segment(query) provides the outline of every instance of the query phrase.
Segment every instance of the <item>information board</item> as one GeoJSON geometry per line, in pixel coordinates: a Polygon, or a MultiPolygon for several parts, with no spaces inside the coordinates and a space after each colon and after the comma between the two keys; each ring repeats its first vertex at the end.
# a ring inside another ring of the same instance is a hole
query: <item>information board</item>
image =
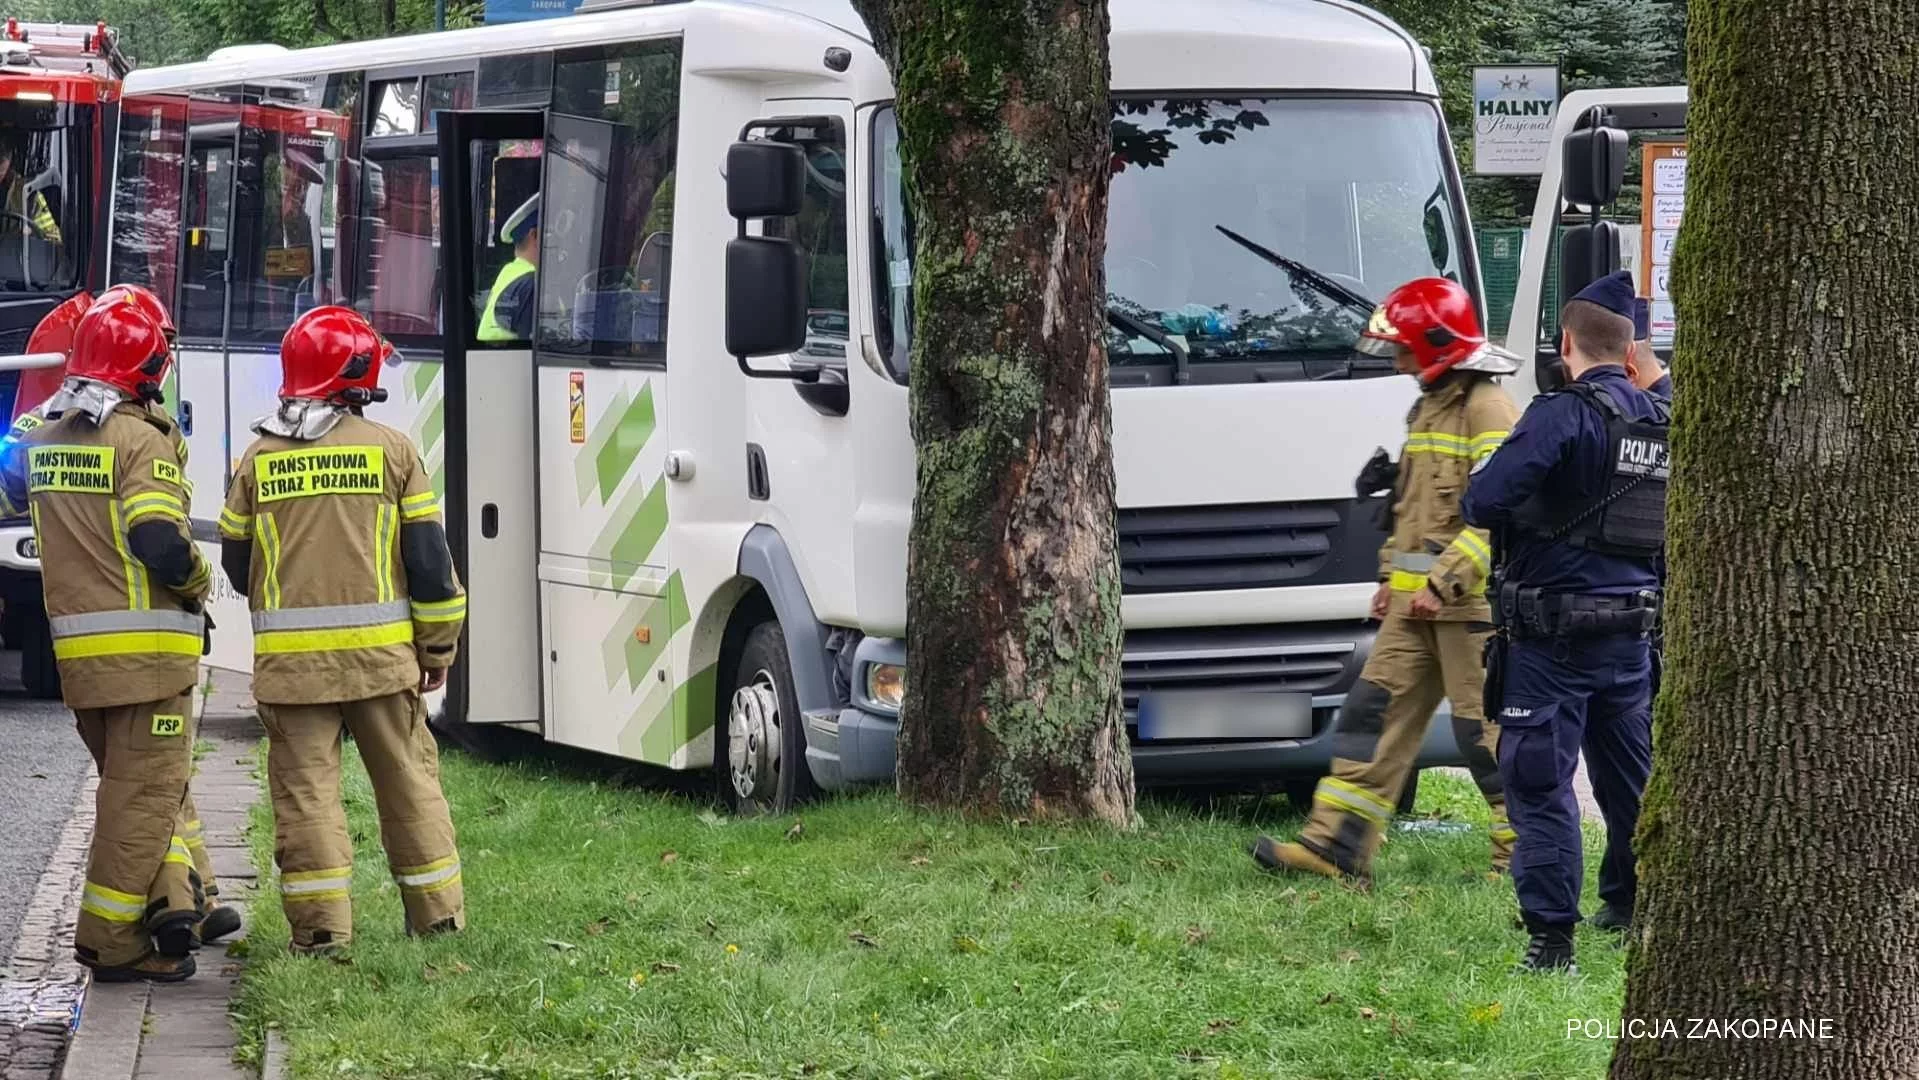
{"type": "Polygon", "coordinates": [[[1640,287],[1651,300],[1652,341],[1656,349],[1670,349],[1676,328],[1676,318],[1670,290],[1670,266],[1683,215],[1687,165],[1687,148],[1684,142],[1647,142],[1642,145],[1643,158],[1640,287]]]}

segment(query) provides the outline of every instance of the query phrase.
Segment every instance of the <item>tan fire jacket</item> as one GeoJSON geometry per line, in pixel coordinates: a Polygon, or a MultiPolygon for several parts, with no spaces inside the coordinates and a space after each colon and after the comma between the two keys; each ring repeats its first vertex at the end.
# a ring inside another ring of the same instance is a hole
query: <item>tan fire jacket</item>
{"type": "Polygon", "coordinates": [[[230,558],[225,560],[236,587],[250,597],[255,649],[253,693],[268,704],[304,704],[360,700],[396,693],[421,684],[422,668],[444,669],[453,663],[467,603],[450,561],[438,502],[416,449],[400,432],[358,416],[346,416],[328,433],[308,443],[266,434],[255,441],[239,462],[220,523],[223,539],[246,560],[245,581],[230,558]]]}
{"type": "Polygon", "coordinates": [[[30,509],[42,562],[43,588],[67,705],[78,710],[160,701],[184,692],[196,683],[205,627],[201,606],[210,585],[210,567],[190,538],[183,444],[170,418],[139,403],[122,403],[99,426],[77,411],[21,428],[19,445],[6,454],[0,472],[0,508],[18,514],[23,500],[30,509]]]}
{"type": "Polygon", "coordinates": [[[1410,416],[1408,439],[1401,456],[1395,495],[1395,530],[1380,552],[1379,579],[1392,585],[1392,611],[1404,613],[1414,592],[1431,587],[1444,601],[1440,620],[1487,621],[1491,615],[1485,592],[1491,565],[1491,547],[1485,530],[1465,527],[1460,504],[1470,470],[1498,448],[1519,415],[1514,402],[1489,376],[1459,371],[1423,393],[1410,416]]]}

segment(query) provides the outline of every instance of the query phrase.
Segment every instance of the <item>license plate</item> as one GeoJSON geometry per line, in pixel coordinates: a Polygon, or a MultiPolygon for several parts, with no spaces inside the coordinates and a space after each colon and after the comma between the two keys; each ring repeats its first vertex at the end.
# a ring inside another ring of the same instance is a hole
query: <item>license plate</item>
{"type": "Polygon", "coordinates": [[[1142,741],[1172,740],[1308,738],[1312,732],[1311,695],[1304,693],[1227,693],[1191,691],[1143,694],[1139,708],[1137,734],[1142,741]]]}

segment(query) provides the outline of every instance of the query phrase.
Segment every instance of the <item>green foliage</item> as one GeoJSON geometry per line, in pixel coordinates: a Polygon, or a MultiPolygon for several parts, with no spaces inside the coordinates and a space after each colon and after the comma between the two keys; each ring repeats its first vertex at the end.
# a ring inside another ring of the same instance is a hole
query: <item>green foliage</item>
{"type": "MultiPolygon", "coordinates": [[[[198,61],[217,48],[236,44],[269,43],[300,47],[391,36],[434,29],[435,0],[27,0],[16,10],[22,19],[89,24],[102,19],[120,30],[124,50],[143,66],[198,61]]],[[[448,28],[477,25],[482,8],[481,0],[447,0],[448,28]]]]}
{"type": "Polygon", "coordinates": [[[1277,879],[1257,872],[1243,850],[1254,830],[1291,833],[1298,819],[1267,806],[1223,802],[1208,812],[1146,800],[1138,831],[980,823],[910,810],[886,792],[807,808],[800,831],[791,818],[727,820],[681,798],[623,788],[549,760],[496,768],[450,753],[442,768],[460,839],[470,923],[464,935],[412,941],[401,930],[401,905],[378,847],[377,810],[350,743],[344,787],[355,848],[355,937],[347,964],[291,956],[272,877],[272,833],[263,807],[251,840],[262,883],[250,920],[238,1021],[250,1055],[274,1023],[289,1042],[292,1078],[523,1078],[1264,1077],[1327,1080],[1598,1076],[1611,1044],[1566,1036],[1566,1019],[1617,1016],[1624,953],[1597,932],[1581,935],[1581,977],[1549,980],[1510,973],[1522,946],[1509,882],[1484,880],[1485,805],[1467,779],[1429,772],[1420,783],[1420,812],[1472,822],[1467,832],[1395,832],[1382,854],[1378,889],[1366,896],[1323,881],[1277,879]]]}

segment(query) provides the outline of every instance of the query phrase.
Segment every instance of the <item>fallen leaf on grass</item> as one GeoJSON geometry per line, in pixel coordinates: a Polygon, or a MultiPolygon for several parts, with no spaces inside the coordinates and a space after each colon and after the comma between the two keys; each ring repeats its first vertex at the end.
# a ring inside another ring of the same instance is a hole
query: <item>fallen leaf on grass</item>
{"type": "Polygon", "coordinates": [[[430,983],[435,982],[442,977],[441,971],[433,965],[429,964],[423,967],[422,972],[422,976],[423,980],[430,983]]]}
{"type": "Polygon", "coordinates": [[[880,943],[862,931],[855,930],[847,935],[850,941],[861,946],[875,949],[880,948],[880,943]]]}
{"type": "Polygon", "coordinates": [[[564,952],[573,950],[577,947],[570,943],[556,939],[545,939],[544,943],[558,951],[564,952]]]}
{"type": "Polygon", "coordinates": [[[652,972],[659,974],[669,974],[681,972],[681,966],[677,964],[663,961],[652,964],[652,972]]]}
{"type": "Polygon", "coordinates": [[[453,971],[458,974],[470,974],[473,969],[465,963],[456,961],[453,966],[453,971]]]}
{"type": "Polygon", "coordinates": [[[1390,1025],[1390,1033],[1395,1036],[1403,1035],[1405,1030],[1402,1026],[1401,1020],[1396,1014],[1389,1015],[1390,1025]]]}
{"type": "Polygon", "coordinates": [[[1351,950],[1344,950],[1337,954],[1337,959],[1340,963],[1347,964],[1356,962],[1360,959],[1360,955],[1357,951],[1351,950]]]}
{"type": "Polygon", "coordinates": [[[1362,1007],[1357,1011],[1360,1019],[1369,1021],[1377,1018],[1377,1013],[1375,1009],[1368,1007],[1362,1007]]]}
{"type": "Polygon", "coordinates": [[[909,865],[914,867],[921,868],[926,867],[931,865],[931,860],[923,856],[915,856],[909,860],[909,865]]]}
{"type": "Polygon", "coordinates": [[[709,917],[704,920],[704,924],[701,932],[703,936],[712,937],[716,936],[719,930],[718,926],[712,918],[709,917]]]}
{"type": "Polygon", "coordinates": [[[953,947],[956,952],[971,954],[976,954],[983,951],[982,947],[973,937],[962,935],[957,935],[952,940],[953,947]]]}
{"type": "Polygon", "coordinates": [[[1206,1032],[1208,1036],[1216,1036],[1237,1026],[1239,1022],[1235,1019],[1221,1018],[1208,1021],[1206,1032]]]}
{"type": "Polygon", "coordinates": [[[1340,995],[1335,992],[1329,991],[1317,1000],[1317,1005],[1324,1006],[1339,1003],[1341,999],[1340,995]]]}
{"type": "Polygon", "coordinates": [[[607,917],[603,917],[585,926],[585,933],[591,936],[602,936],[612,924],[612,920],[607,917]]]}
{"type": "Polygon", "coordinates": [[[1503,1002],[1495,1001],[1488,1004],[1471,1009],[1468,1015],[1472,1022],[1480,1024],[1490,1024],[1499,1020],[1503,1013],[1503,1002]]]}
{"type": "Polygon", "coordinates": [[[790,842],[797,841],[801,839],[804,835],[804,830],[803,821],[797,819],[792,827],[785,833],[785,839],[790,842]]]}
{"type": "Polygon", "coordinates": [[[1101,871],[1101,879],[1104,884],[1111,886],[1117,885],[1118,883],[1114,875],[1107,871],[1101,871]]]}
{"type": "Polygon", "coordinates": [[[1187,946],[1196,946],[1210,939],[1210,932],[1197,925],[1193,925],[1186,928],[1185,941],[1187,946]]]}
{"type": "Polygon", "coordinates": [[[677,862],[680,856],[676,851],[669,850],[662,853],[659,860],[662,865],[671,865],[677,862]]]}
{"type": "Polygon", "coordinates": [[[240,975],[243,970],[242,966],[237,964],[228,964],[221,967],[220,974],[224,977],[235,977],[240,975]]]}
{"type": "Polygon", "coordinates": [[[697,817],[699,821],[709,826],[717,827],[726,825],[726,819],[720,815],[709,809],[701,812],[697,817]]]}

